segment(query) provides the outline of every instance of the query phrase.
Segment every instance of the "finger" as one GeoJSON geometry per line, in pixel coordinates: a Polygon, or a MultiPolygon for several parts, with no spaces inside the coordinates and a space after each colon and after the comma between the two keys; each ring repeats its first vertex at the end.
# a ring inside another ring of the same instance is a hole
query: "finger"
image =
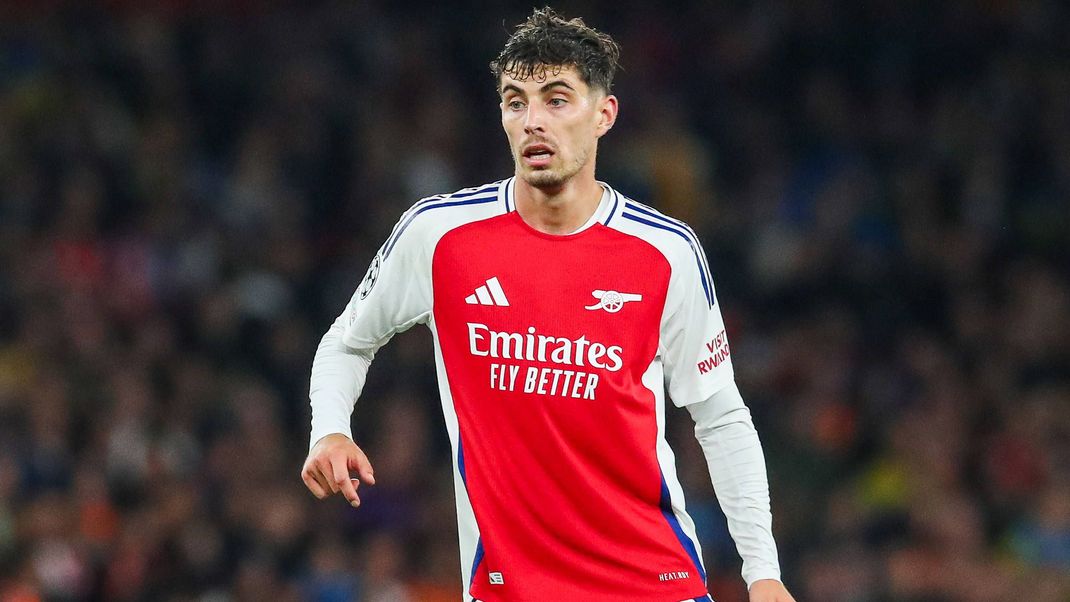
{"type": "Polygon", "coordinates": [[[324,492],[326,497],[331,495],[330,480],[322,474],[321,470],[315,470],[312,472],[312,476],[319,485],[324,492]]]}
{"type": "Polygon", "coordinates": [[[318,473],[322,476],[322,481],[331,492],[332,493],[338,493],[340,490],[335,482],[333,474],[333,465],[329,458],[324,457],[319,459],[317,462],[318,473]]]}
{"type": "Polygon", "coordinates": [[[370,485],[375,485],[374,470],[368,458],[359,448],[355,456],[350,457],[348,467],[356,471],[362,480],[370,485]]]}
{"type": "Polygon", "coordinates": [[[332,461],[334,482],[339,488],[342,494],[349,502],[354,507],[359,506],[360,500],[357,494],[354,482],[350,479],[348,467],[344,456],[340,454],[332,461]]]}
{"type": "Polygon", "coordinates": [[[313,481],[323,494],[319,499],[323,499],[331,494],[330,488],[327,479],[324,478],[316,462],[310,462],[307,466],[303,474],[313,481]]]}
{"type": "Polygon", "coordinates": [[[308,476],[318,484],[322,492],[324,497],[331,495],[331,485],[330,483],[331,479],[323,478],[323,473],[318,464],[313,464],[307,468],[308,476]]]}
{"type": "Polygon", "coordinates": [[[303,481],[308,489],[319,499],[325,498],[328,494],[326,490],[315,479],[308,470],[303,470],[301,476],[303,481]]]}

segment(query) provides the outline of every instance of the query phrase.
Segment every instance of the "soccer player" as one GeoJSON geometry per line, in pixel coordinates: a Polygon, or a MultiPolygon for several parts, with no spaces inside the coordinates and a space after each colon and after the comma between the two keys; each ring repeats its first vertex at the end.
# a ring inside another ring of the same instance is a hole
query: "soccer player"
{"type": "Polygon", "coordinates": [[[716,492],[741,556],[752,602],[793,602],[782,583],[771,525],[764,457],[750,415],[734,382],[730,351],[707,260],[692,229],[624,195],[594,178],[598,140],[615,125],[619,101],[610,92],[620,50],[609,36],[543,8],[518,27],[492,66],[501,99],[501,117],[515,164],[515,175],[506,180],[420,200],[404,214],[376,256],[353,298],[322,339],[313,364],[310,393],[312,412],[311,448],[301,478],[317,498],[339,493],[357,507],[359,483],[375,484],[371,462],[351,438],[350,416],[375,352],[397,332],[425,323],[433,334],[441,403],[452,444],[464,601],[654,601],[709,600],[701,552],[665,438],[665,385],[673,402],[692,414],[716,492]]]}

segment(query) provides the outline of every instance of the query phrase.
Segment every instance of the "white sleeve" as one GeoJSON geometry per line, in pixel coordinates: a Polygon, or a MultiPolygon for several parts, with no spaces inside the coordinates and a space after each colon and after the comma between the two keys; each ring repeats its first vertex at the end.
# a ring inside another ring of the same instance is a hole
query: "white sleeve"
{"type": "Polygon", "coordinates": [[[735,380],[725,327],[703,251],[693,242],[673,262],[661,326],[662,356],[669,393],[674,404],[679,407],[704,400],[735,380]]]}
{"type": "Polygon", "coordinates": [[[349,348],[342,343],[342,336],[348,313],[343,313],[335,321],[322,338],[314,358],[310,382],[310,399],[312,414],[309,449],[325,435],[340,433],[352,439],[350,419],[356,400],[363,388],[375,351],[370,349],[360,350],[349,348]]]}
{"type": "Polygon", "coordinates": [[[373,259],[367,273],[347,309],[348,319],[341,339],[347,346],[357,349],[377,349],[384,344],[395,334],[406,330],[418,323],[426,323],[432,309],[431,262],[431,242],[426,232],[428,220],[415,220],[415,213],[411,210],[404,214],[391,235],[373,259]]]}
{"type": "Polygon", "coordinates": [[[780,579],[781,575],[776,545],[772,534],[768,482],[763,450],[750,415],[735,384],[731,383],[704,401],[688,405],[688,409],[695,422],[695,435],[703,450],[718,501],[727,519],[728,527],[743,562],[742,575],[749,589],[754,582],[761,579],[780,579]]]}
{"type": "Polygon", "coordinates": [[[310,448],[323,436],[334,433],[342,433],[351,438],[350,418],[356,401],[364,386],[367,372],[376,351],[395,334],[427,320],[431,310],[430,261],[422,225],[414,222],[412,210],[404,214],[391,235],[374,257],[368,270],[350,302],[324,335],[314,358],[310,383],[310,401],[312,409],[310,448]]]}

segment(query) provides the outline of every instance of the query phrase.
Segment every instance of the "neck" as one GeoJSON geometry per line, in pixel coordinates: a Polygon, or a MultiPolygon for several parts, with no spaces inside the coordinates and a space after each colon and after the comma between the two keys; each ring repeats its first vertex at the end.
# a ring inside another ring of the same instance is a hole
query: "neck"
{"type": "Polygon", "coordinates": [[[552,188],[541,188],[533,186],[518,175],[515,180],[515,197],[516,209],[522,219],[529,225],[537,230],[550,234],[563,235],[573,233],[589,220],[597,209],[603,194],[603,188],[595,181],[593,170],[589,173],[581,172],[560,186],[552,188]]]}

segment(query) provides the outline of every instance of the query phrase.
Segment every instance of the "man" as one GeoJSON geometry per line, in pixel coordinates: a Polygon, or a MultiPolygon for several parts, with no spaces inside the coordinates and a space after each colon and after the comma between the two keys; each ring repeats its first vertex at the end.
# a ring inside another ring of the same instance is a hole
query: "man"
{"type": "Polygon", "coordinates": [[[718,495],[744,563],[743,572],[753,602],[793,601],[781,582],[771,527],[764,457],[749,414],[734,383],[728,345],[707,262],[696,237],[687,226],[627,198],[595,178],[596,145],[618,117],[618,100],[610,92],[620,50],[608,36],[543,8],[520,25],[492,66],[498,84],[502,121],[516,165],[514,178],[422,200],[405,213],[375,258],[351,302],[322,339],[311,371],[312,446],[301,477],[317,498],[339,493],[357,507],[359,482],[374,484],[373,466],[350,438],[350,415],[375,351],[395,333],[422,322],[433,332],[442,406],[453,448],[464,600],[709,601],[700,549],[664,435],[664,384],[675,404],[689,408],[718,495]]]}

